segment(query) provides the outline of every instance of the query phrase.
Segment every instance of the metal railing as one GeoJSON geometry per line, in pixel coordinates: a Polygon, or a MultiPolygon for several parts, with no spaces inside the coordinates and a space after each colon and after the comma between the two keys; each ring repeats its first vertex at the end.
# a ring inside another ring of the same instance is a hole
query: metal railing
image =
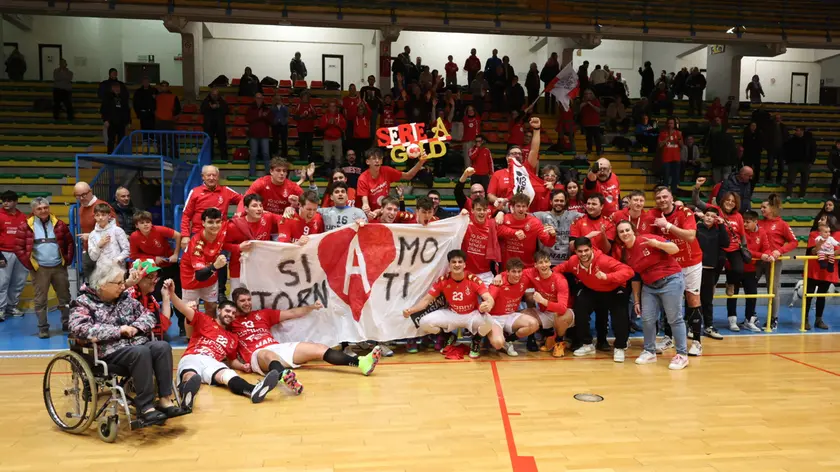
{"type": "Polygon", "coordinates": [[[808,293],[808,269],[810,261],[818,259],[818,256],[810,255],[805,255],[801,256],[794,256],[795,260],[804,260],[803,272],[802,299],[800,331],[806,332],[805,326],[806,324],[808,314],[806,300],[810,298],[819,298],[840,297],[840,293],[808,293]]]}
{"type": "MultiPolygon", "coordinates": [[[[775,266],[776,260],[789,260],[792,258],[788,256],[782,256],[771,262],[767,283],[767,294],[750,294],[728,295],[715,295],[714,299],[767,299],[768,301],[767,309],[768,315],[766,318],[765,332],[772,333],[772,307],[773,301],[776,295],[774,292],[774,282],[775,266]]],[[[754,257],[753,261],[758,262],[762,260],[754,257]]]]}

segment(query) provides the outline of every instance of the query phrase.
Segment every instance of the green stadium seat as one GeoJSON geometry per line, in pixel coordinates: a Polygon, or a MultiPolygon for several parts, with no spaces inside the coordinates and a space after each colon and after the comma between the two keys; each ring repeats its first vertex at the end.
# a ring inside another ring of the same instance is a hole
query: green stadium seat
{"type": "Polygon", "coordinates": [[[227,179],[232,181],[243,182],[249,179],[248,178],[247,176],[236,175],[232,175],[227,177],[227,179]]]}

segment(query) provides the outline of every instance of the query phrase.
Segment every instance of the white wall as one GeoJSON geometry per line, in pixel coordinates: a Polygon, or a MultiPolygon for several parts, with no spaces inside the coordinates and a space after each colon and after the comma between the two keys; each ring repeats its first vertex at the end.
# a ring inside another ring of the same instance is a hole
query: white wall
{"type": "Polygon", "coordinates": [[[743,57],[741,61],[740,94],[741,99],[745,99],[745,90],[753,75],[759,75],[763,89],[766,95],[763,101],[776,102],[789,102],[791,91],[791,73],[808,73],[808,80],[807,103],[819,103],[819,92],[822,67],[820,63],[814,62],[814,50],[804,49],[788,48],[786,53],[775,57],[743,57]]]}
{"type": "Polygon", "coordinates": [[[643,43],[632,41],[602,40],[601,44],[593,49],[575,49],[573,61],[576,69],[585,61],[589,61],[589,74],[593,71],[596,65],[608,65],[610,69],[617,73],[621,73],[629,88],[631,97],[638,97],[642,79],[636,70],[643,65],[643,43]]]}
{"type": "Polygon", "coordinates": [[[213,38],[204,38],[203,64],[205,81],[209,81],[222,73],[232,79],[240,77],[245,67],[251,67],[254,74],[261,78],[267,76],[280,80],[290,78],[289,63],[296,52],[301,52],[308,73],[307,80],[322,80],[322,54],[344,55],[344,90],[353,82],[358,86],[365,84],[367,75],[378,76],[379,30],[361,30],[263,25],[244,25],[213,23],[205,23],[213,38]]]}
{"type": "Polygon", "coordinates": [[[537,63],[538,69],[542,68],[549,55],[544,47],[532,52],[531,48],[536,42],[535,38],[524,36],[506,36],[485,34],[446,33],[403,31],[396,42],[392,46],[391,51],[393,56],[401,53],[406,45],[410,47],[412,59],[421,56],[423,65],[428,65],[431,70],[437,69],[443,75],[448,55],[452,55],[454,62],[459,65],[458,84],[466,85],[467,75],[463,68],[472,48],[477,50],[477,56],[481,61],[483,67],[487,59],[491,57],[493,49],[498,49],[498,58],[509,56],[511,64],[523,85],[531,62],[537,63]]]}
{"type": "Polygon", "coordinates": [[[840,87],[840,56],[836,56],[820,62],[822,69],[822,77],[825,82],[825,86],[830,87],[840,87]]]}
{"type": "MultiPolygon", "coordinates": [[[[27,61],[26,80],[37,80],[39,76],[38,44],[61,44],[63,56],[77,81],[100,81],[107,77],[108,68],[117,68],[123,77],[125,62],[137,62],[139,55],[154,55],[161,68],[161,77],[168,79],[172,85],[181,85],[181,63],[173,59],[181,50],[180,35],[168,32],[161,21],[66,17],[54,16],[33,16],[33,27],[31,31],[25,32],[4,21],[2,31],[4,42],[17,42],[27,61]]],[[[45,74],[45,79],[52,80],[52,70],[45,74]]]]}

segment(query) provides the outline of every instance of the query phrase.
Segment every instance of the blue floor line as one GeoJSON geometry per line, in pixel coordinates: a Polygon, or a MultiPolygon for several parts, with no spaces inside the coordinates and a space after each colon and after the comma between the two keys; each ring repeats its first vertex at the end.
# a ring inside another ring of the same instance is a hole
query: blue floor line
{"type": "MultiPolygon", "coordinates": [[[[67,347],[67,335],[60,330],[60,315],[58,311],[49,312],[49,317],[51,337],[47,339],[38,339],[37,319],[31,312],[20,318],[7,317],[6,321],[0,324],[0,351],[19,351],[63,349],[67,347]]],[[[737,333],[729,331],[726,311],[725,307],[715,307],[715,325],[724,336],[752,335],[759,334],[767,335],[800,333],[801,308],[783,306],[779,313],[779,328],[773,333],[754,333],[743,330],[737,333]]],[[[840,333],[840,305],[827,305],[823,319],[830,326],[830,330],[813,330],[809,333],[824,333],[829,332],[840,333]]],[[[188,339],[178,336],[178,325],[173,323],[166,335],[173,347],[186,347],[188,339]]],[[[759,312],[760,321],[764,322],[766,310],[760,307],[759,312]]],[[[743,319],[743,307],[739,305],[739,324],[743,319]]],[[[814,308],[812,306],[810,316],[811,323],[814,323],[814,308]]],[[[641,333],[637,333],[631,337],[641,337],[641,333]]],[[[641,326],[641,320],[636,320],[637,326],[641,326]]]]}

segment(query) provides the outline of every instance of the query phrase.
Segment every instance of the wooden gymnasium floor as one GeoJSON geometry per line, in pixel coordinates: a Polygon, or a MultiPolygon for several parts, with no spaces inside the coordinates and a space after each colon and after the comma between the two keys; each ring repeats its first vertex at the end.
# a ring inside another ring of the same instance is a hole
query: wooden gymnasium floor
{"type": "MultiPolygon", "coordinates": [[[[61,433],[45,413],[41,390],[42,372],[49,358],[0,358],[0,471],[54,470],[197,471],[564,471],[840,471],[840,334],[732,337],[720,342],[705,340],[706,352],[684,371],[670,372],[663,357],[657,365],[616,364],[601,354],[594,358],[556,360],[544,355],[522,355],[516,359],[489,353],[477,361],[446,361],[436,352],[385,359],[370,379],[347,369],[319,366],[302,368],[297,372],[306,389],[300,398],[273,392],[263,404],[255,405],[218,387],[203,387],[192,415],[172,420],[164,427],[135,431],[121,430],[116,444],[102,443],[92,428],[86,436],[61,433]],[[603,403],[583,403],[572,398],[577,392],[602,394],[603,403]]],[[[634,338],[630,356],[638,356],[640,340],[634,338]]]]}

